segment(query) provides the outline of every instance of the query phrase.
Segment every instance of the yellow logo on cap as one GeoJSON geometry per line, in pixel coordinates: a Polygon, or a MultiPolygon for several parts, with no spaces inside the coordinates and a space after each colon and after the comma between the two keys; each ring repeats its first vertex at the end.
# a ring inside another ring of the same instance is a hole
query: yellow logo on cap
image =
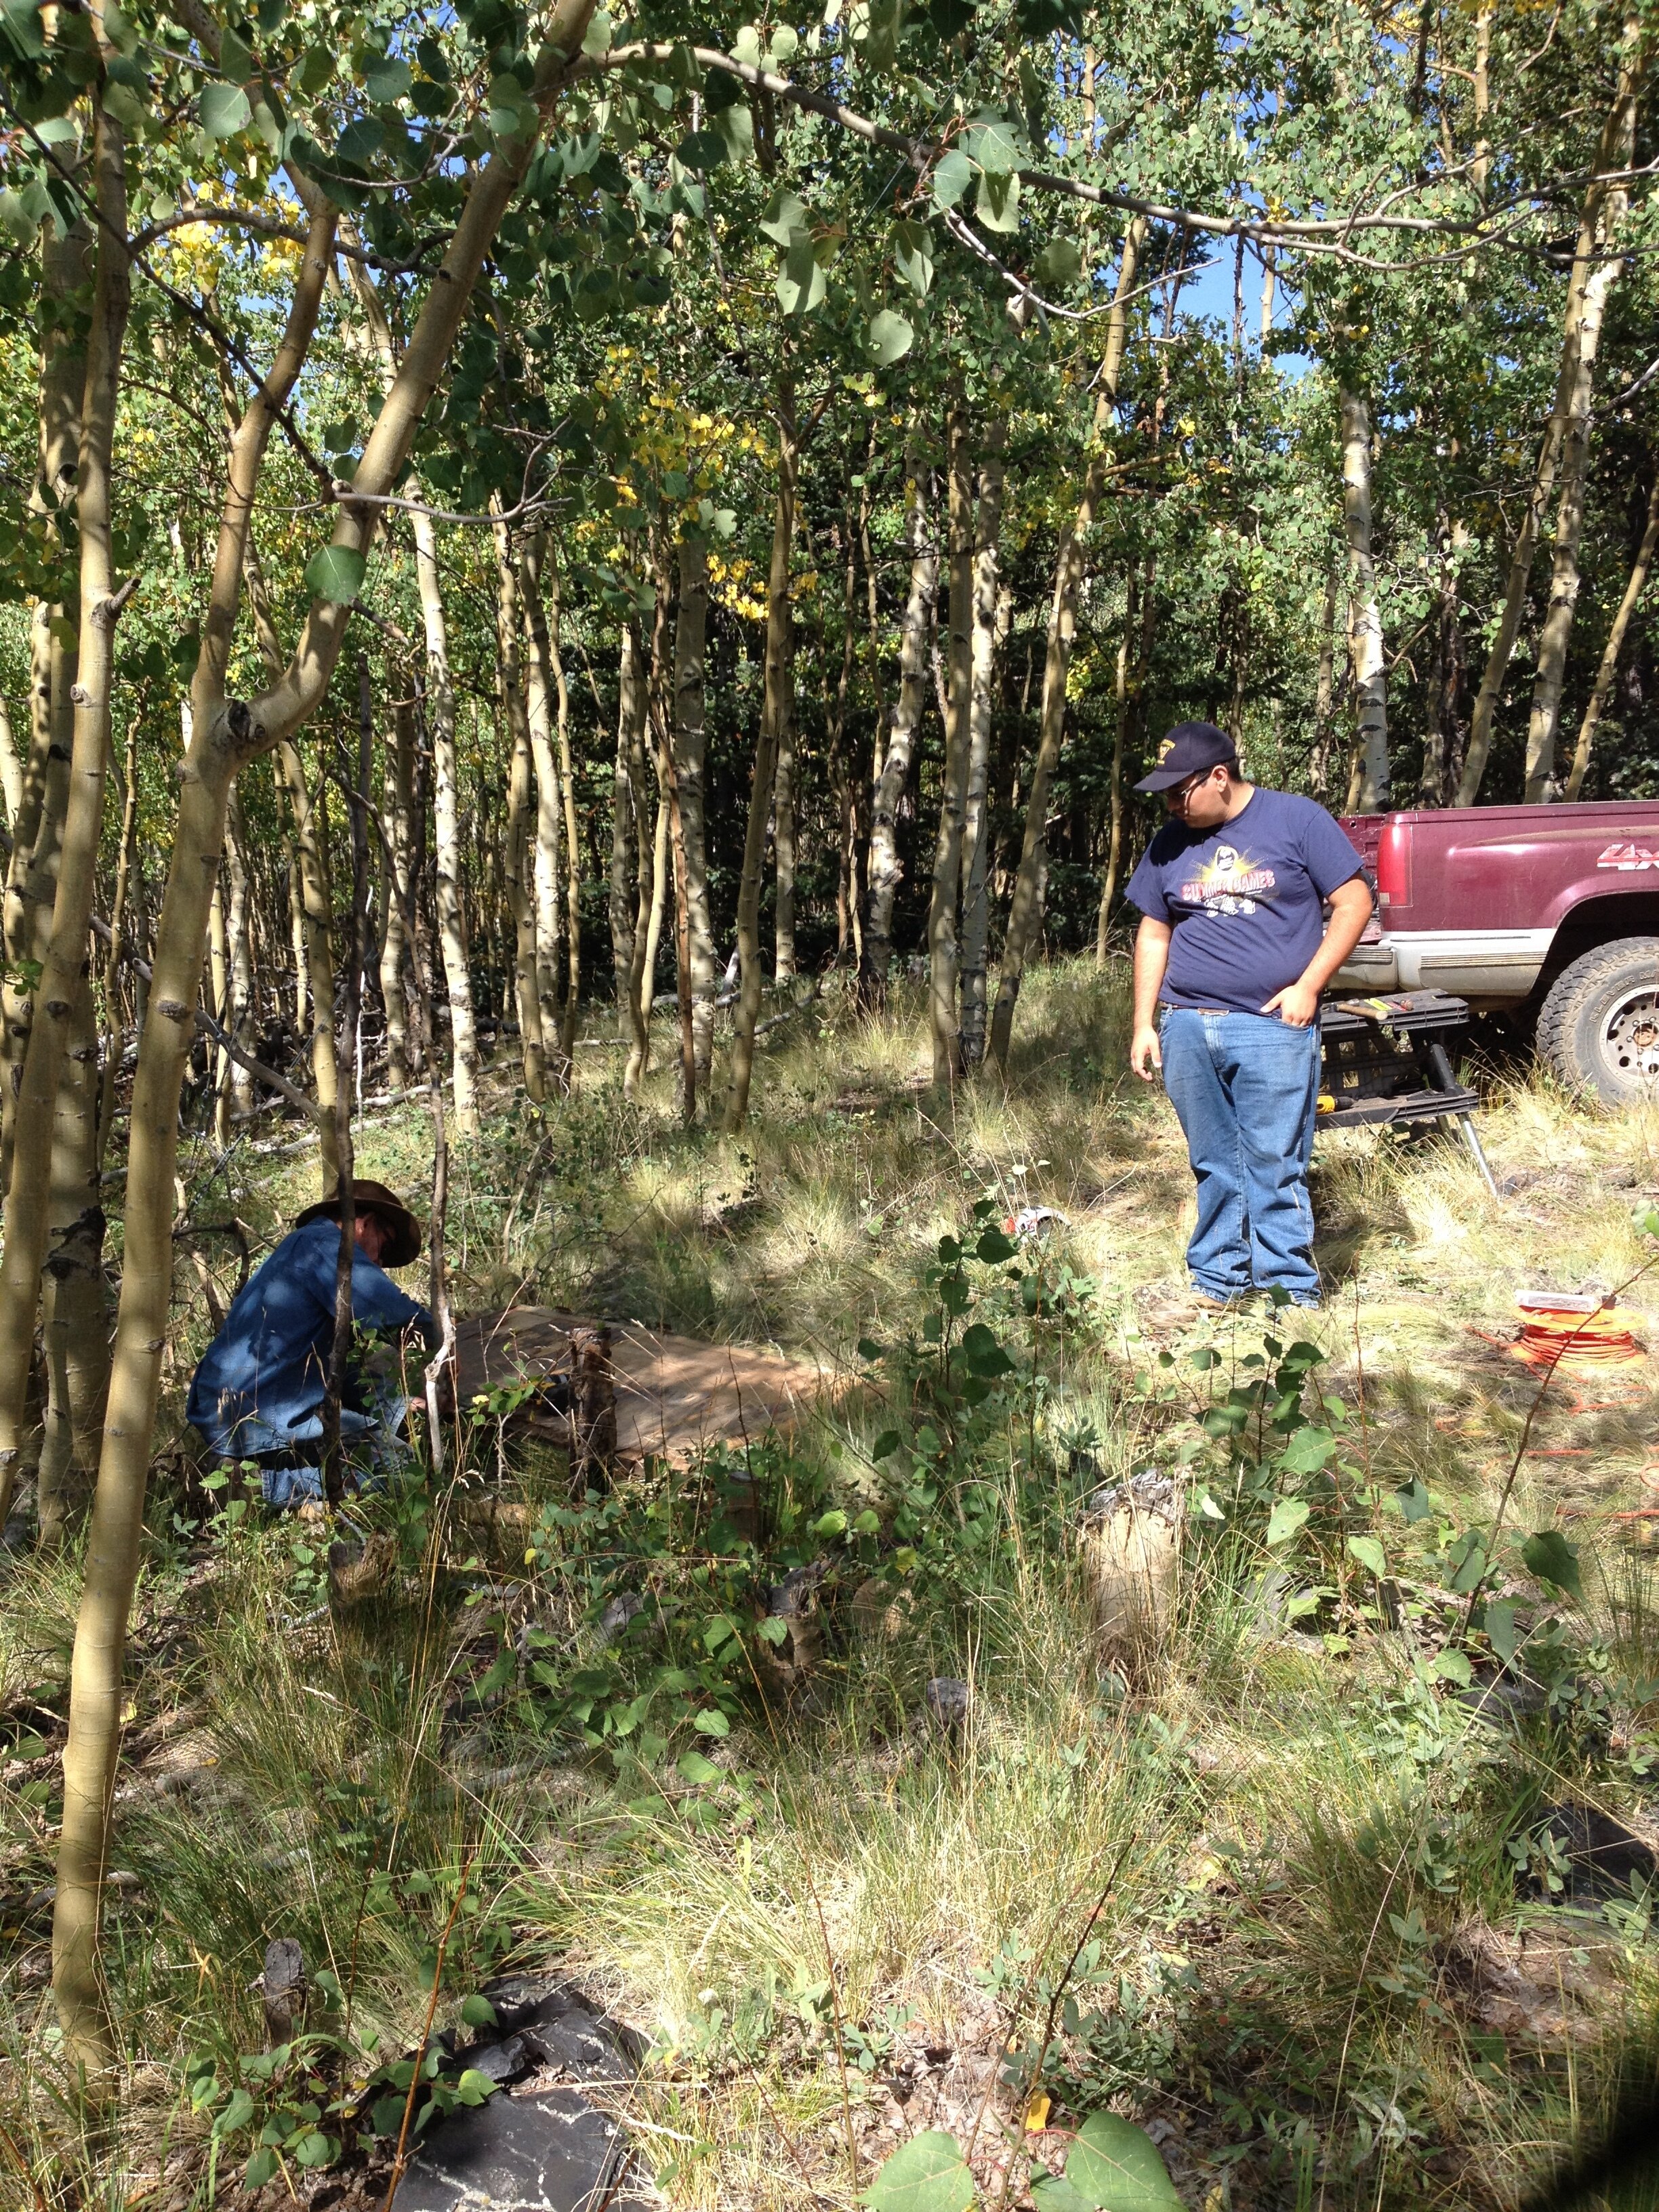
{"type": "Polygon", "coordinates": [[[1161,741],[1158,757],[1158,763],[1162,764],[1175,748],[1176,740],[1171,735],[1161,741]]]}

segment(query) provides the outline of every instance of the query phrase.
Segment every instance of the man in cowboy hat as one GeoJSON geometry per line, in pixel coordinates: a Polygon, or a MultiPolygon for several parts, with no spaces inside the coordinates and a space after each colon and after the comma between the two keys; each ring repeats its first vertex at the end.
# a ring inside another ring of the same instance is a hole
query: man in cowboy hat
{"type": "MultiPolygon", "coordinates": [[[[319,1493],[323,1411],[334,1338],[340,1206],[338,1191],[301,1212],[295,1225],[239,1294],[197,1370],[187,1403],[187,1417],[220,1460],[254,1462],[261,1469],[266,1501],[280,1507],[319,1493]]],[[[437,1332],[430,1311],[404,1294],[384,1270],[413,1262],[422,1245],[419,1224],[392,1191],[377,1182],[354,1181],[355,1241],[352,1274],[354,1328],[436,1344],[437,1332]]],[[[353,1371],[348,1377],[340,1413],[341,1437],[382,1457],[391,1443],[405,1405],[353,1371]]]]}

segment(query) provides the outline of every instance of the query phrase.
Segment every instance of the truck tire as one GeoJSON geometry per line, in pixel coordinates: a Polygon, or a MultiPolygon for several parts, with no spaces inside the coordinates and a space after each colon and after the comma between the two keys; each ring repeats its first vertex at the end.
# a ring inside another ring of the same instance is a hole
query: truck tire
{"type": "Polygon", "coordinates": [[[1571,1085],[1592,1091],[1611,1109],[1659,1097],[1659,936],[1623,938],[1584,953],[1562,970],[1547,994],[1538,1020],[1537,1040],[1540,1055],[1571,1085]]]}

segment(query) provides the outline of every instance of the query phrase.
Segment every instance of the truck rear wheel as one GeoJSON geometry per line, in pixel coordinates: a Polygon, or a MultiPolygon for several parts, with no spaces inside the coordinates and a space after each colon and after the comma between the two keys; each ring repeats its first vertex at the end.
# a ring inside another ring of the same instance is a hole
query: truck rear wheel
{"type": "Polygon", "coordinates": [[[1593,1091],[1607,1107],[1617,1107],[1659,1096],[1659,937],[1632,937],[1594,949],[1574,960],[1556,979],[1543,1002],[1536,1036],[1540,1054],[1570,1085],[1593,1091]]]}

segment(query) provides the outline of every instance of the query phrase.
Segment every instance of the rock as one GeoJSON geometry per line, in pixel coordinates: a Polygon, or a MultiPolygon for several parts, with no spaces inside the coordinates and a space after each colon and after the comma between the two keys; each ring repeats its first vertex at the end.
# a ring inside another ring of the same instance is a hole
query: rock
{"type": "Polygon", "coordinates": [[[1167,1618],[1180,1556],[1182,1495],[1175,1481],[1149,1468],[1133,1476],[1127,1482],[1094,1494],[1085,1508],[1079,1539],[1101,1638],[1108,1650],[1136,1656],[1153,1642],[1167,1618]]]}
{"type": "Polygon", "coordinates": [[[1479,1680],[1455,1692],[1456,1701],[1469,1709],[1478,1718],[1493,1724],[1528,1717],[1547,1707],[1548,1691],[1530,1678],[1504,1672],[1489,1680],[1479,1680]]]}
{"type": "Polygon", "coordinates": [[[465,2069],[477,2069],[501,2087],[520,2080],[532,2070],[537,2060],[523,2034],[514,2034],[491,2045],[467,2047],[456,2053],[456,2063],[465,2069]]]}
{"type": "Polygon", "coordinates": [[[434,2126],[422,2140],[394,2197],[397,2212],[647,2212],[645,2199],[626,2187],[632,2149],[619,2127],[574,2089],[558,2088],[518,2097],[498,2092],[483,2107],[461,2110],[434,2126]]]}
{"type": "Polygon", "coordinates": [[[967,1682],[957,1678],[933,1678],[926,1684],[922,1694],[923,1707],[934,1725],[948,1733],[955,1733],[966,1723],[970,1704],[970,1691],[967,1682]]]}
{"type": "Polygon", "coordinates": [[[372,1532],[360,1544],[339,1540],[329,1546],[327,1559],[329,1594],[332,1604],[343,1607],[360,1603],[377,1594],[389,1583],[395,1571],[398,1554],[397,1539],[388,1531],[372,1532]]]}
{"type": "Polygon", "coordinates": [[[607,1646],[626,1634],[634,1622],[646,1608],[646,1599],[638,1592],[626,1591],[615,1595],[605,1607],[598,1624],[599,1638],[603,1646],[607,1646]]]}
{"type": "Polygon", "coordinates": [[[1528,1841],[1547,1832],[1567,1863],[1564,1889],[1552,1892],[1541,1875],[1529,1875],[1530,1886],[1550,1902],[1571,1905],[1594,1905],[1615,1899],[1630,1899],[1635,1884],[1659,1882],[1659,1854],[1647,1840],[1618,1820],[1588,1805],[1565,1802],[1544,1808],[1526,1823],[1522,1833],[1528,1841]]]}
{"type": "Polygon", "coordinates": [[[301,1945],[294,1938],[276,1938],[267,1945],[260,1984],[268,2039],[273,2046],[290,2042],[303,2018],[306,1992],[305,1966],[301,1945]]]}

